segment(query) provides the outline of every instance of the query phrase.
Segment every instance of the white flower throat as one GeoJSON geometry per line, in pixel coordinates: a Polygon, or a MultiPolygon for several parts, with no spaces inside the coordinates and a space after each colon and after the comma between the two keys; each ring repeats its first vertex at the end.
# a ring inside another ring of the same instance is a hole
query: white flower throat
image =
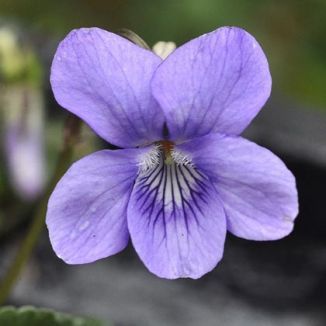
{"type": "Polygon", "coordinates": [[[196,169],[191,160],[187,155],[175,149],[174,144],[169,141],[161,141],[155,145],[151,152],[147,153],[142,159],[140,165],[139,174],[136,183],[138,190],[139,200],[143,202],[142,207],[147,213],[154,213],[147,210],[159,203],[162,209],[172,211],[176,209],[176,206],[189,209],[190,205],[197,205],[204,195],[206,191],[204,185],[206,177],[196,169]]]}
{"type": "Polygon", "coordinates": [[[172,164],[180,165],[193,166],[193,162],[192,164],[190,157],[186,154],[179,151],[174,148],[174,143],[170,141],[164,140],[165,141],[160,141],[155,144],[152,150],[144,155],[141,159],[139,165],[139,172],[140,174],[144,173],[148,170],[150,170],[160,164],[161,160],[166,165],[174,165],[172,164]]]}

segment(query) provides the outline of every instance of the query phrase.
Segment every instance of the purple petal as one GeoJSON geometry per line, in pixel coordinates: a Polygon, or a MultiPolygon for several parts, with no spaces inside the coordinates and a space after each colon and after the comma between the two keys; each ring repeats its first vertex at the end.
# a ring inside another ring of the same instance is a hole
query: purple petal
{"type": "Polygon", "coordinates": [[[51,84],[56,99],[60,105],[77,115],[89,124],[97,134],[106,140],[120,147],[132,147],[145,144],[161,138],[162,128],[164,120],[163,114],[151,94],[150,83],[153,73],[161,61],[159,57],[121,37],[98,28],[82,28],[71,32],[60,44],[53,61],[51,73],[51,84]]]}
{"type": "Polygon", "coordinates": [[[133,244],[139,256],[149,270],[160,277],[171,279],[187,277],[196,279],[213,269],[222,257],[226,231],[226,223],[223,209],[215,190],[207,178],[190,166],[171,164],[165,165],[162,161],[157,167],[149,170],[138,177],[132,193],[128,209],[128,227],[133,244]]]}
{"type": "Polygon", "coordinates": [[[126,210],[132,188],[138,169],[138,156],[145,150],[131,149],[124,149],[115,151],[103,150],[90,155],[73,164],[59,182],[50,197],[46,220],[49,231],[51,243],[56,254],[66,262],[72,264],[79,264],[91,262],[114,254],[122,250],[127,244],[129,237],[127,227],[126,210]]]}
{"type": "Polygon", "coordinates": [[[268,150],[240,137],[230,137],[212,134],[194,140],[179,146],[178,149],[190,155],[195,165],[206,173],[214,183],[223,204],[227,218],[228,230],[239,237],[256,240],[272,240],[281,238],[289,234],[293,228],[293,223],[298,213],[298,198],[294,176],[280,159],[268,150]]]}
{"type": "Polygon", "coordinates": [[[240,28],[232,27],[222,27],[213,32],[201,36],[187,43],[174,51],[159,67],[154,75],[152,83],[152,91],[165,113],[171,139],[178,140],[184,140],[205,135],[212,132],[218,132],[230,135],[238,135],[244,130],[259,111],[269,97],[271,89],[271,79],[267,60],[260,46],[252,36],[240,28]]]}

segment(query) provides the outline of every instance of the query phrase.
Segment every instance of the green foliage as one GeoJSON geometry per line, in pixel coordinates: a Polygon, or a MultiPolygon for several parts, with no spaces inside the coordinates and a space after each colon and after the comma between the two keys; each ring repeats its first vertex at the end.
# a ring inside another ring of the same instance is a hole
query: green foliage
{"type": "Polygon", "coordinates": [[[104,324],[94,320],[77,317],[65,314],[56,312],[48,309],[37,308],[29,306],[19,308],[9,307],[4,307],[0,308],[0,325],[17,326],[100,326],[104,324]]]}

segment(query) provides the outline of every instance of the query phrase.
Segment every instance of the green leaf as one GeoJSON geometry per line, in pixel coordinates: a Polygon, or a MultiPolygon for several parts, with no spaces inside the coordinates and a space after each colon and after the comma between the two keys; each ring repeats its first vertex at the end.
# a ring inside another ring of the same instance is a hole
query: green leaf
{"type": "Polygon", "coordinates": [[[0,308],[0,325],[21,326],[104,326],[101,322],[86,318],[73,316],[66,314],[53,311],[49,309],[37,308],[29,306],[25,306],[20,308],[16,308],[8,306],[0,308]]]}

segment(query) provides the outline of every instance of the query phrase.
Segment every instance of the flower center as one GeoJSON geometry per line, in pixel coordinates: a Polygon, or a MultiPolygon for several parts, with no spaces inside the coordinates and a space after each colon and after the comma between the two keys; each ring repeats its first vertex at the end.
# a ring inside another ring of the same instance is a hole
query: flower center
{"type": "Polygon", "coordinates": [[[205,201],[204,197],[207,193],[206,184],[206,176],[197,169],[187,154],[179,150],[178,146],[169,141],[161,141],[154,144],[151,150],[141,157],[140,167],[135,187],[137,190],[137,199],[141,204],[142,214],[149,214],[149,218],[154,219],[154,225],[160,217],[164,220],[168,216],[175,218],[179,217],[178,209],[182,209],[182,214],[188,214],[186,211],[189,209],[189,215],[193,213],[200,201],[205,201]]]}
{"type": "Polygon", "coordinates": [[[151,151],[147,153],[140,158],[139,168],[140,166],[140,173],[143,173],[153,169],[162,164],[166,166],[175,165],[193,166],[191,160],[188,155],[180,151],[176,148],[174,142],[166,140],[162,140],[155,143],[151,151]]]}
{"type": "Polygon", "coordinates": [[[158,142],[158,146],[161,148],[163,156],[164,162],[166,164],[172,164],[173,162],[173,155],[174,143],[170,141],[166,140],[164,140],[158,142]]]}

